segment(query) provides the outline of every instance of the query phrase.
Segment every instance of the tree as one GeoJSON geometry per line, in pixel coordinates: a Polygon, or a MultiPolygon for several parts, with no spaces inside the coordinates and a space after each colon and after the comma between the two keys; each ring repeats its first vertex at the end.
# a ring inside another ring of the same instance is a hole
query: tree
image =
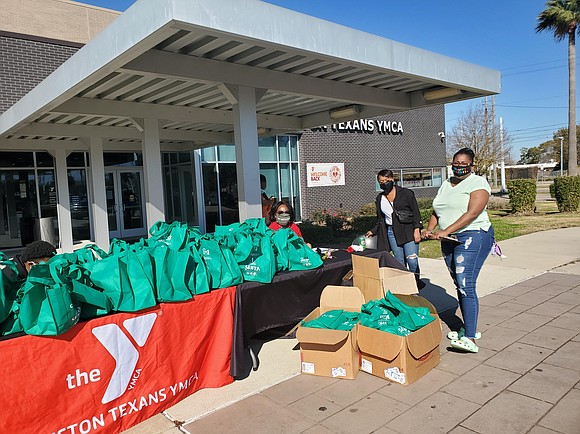
{"type": "Polygon", "coordinates": [[[486,102],[471,104],[465,111],[461,113],[459,119],[448,135],[447,142],[447,153],[450,161],[453,154],[458,150],[465,147],[471,148],[474,152],[476,157],[476,173],[486,175],[491,167],[500,162],[503,158],[507,161],[511,160],[511,137],[507,131],[503,130],[503,145],[500,135],[500,126],[496,124],[492,114],[493,110],[489,110],[486,102]]]}
{"type": "Polygon", "coordinates": [[[573,145],[568,147],[568,175],[573,176],[577,175],[577,147],[576,124],[576,67],[575,38],[576,31],[580,30],[579,26],[580,20],[580,1],[576,0],[549,0],[546,4],[546,8],[538,17],[538,23],[536,27],[537,32],[548,30],[552,31],[556,40],[561,42],[567,35],[568,39],[568,61],[569,83],[569,96],[568,143],[573,145]]]}
{"type": "Polygon", "coordinates": [[[520,157],[519,164],[536,164],[540,163],[540,159],[542,154],[542,150],[540,146],[536,147],[528,148],[521,148],[520,153],[520,157]]]}

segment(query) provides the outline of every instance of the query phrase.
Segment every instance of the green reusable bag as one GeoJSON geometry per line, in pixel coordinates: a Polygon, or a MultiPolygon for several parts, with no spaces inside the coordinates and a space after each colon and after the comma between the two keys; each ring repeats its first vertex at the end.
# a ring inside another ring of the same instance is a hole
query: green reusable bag
{"type": "Polygon", "coordinates": [[[288,247],[289,269],[290,271],[301,270],[314,269],[323,265],[323,261],[318,253],[307,246],[303,239],[290,230],[288,234],[288,247]]]}
{"type": "Polygon", "coordinates": [[[274,249],[276,264],[277,271],[283,271],[288,270],[289,266],[289,257],[288,240],[290,235],[288,231],[292,232],[290,229],[284,228],[273,232],[271,238],[274,249]]]}
{"type": "Polygon", "coordinates": [[[91,249],[88,249],[77,256],[77,251],[67,254],[58,255],[52,258],[49,263],[59,274],[71,291],[71,298],[76,306],[80,306],[80,319],[88,319],[108,314],[112,309],[112,304],[110,300],[104,292],[94,287],[90,279],[89,272],[83,265],[97,260],[91,249]]]}
{"type": "Polygon", "coordinates": [[[32,335],[54,336],[64,333],[77,323],[80,317],[80,308],[74,305],[71,296],[70,290],[54,267],[48,263],[42,263],[31,268],[26,281],[20,290],[20,303],[17,311],[18,319],[25,333],[32,335]]]}
{"type": "Polygon", "coordinates": [[[240,230],[241,223],[237,222],[224,226],[216,225],[215,227],[214,234],[217,235],[221,235],[228,234],[236,232],[240,230]]]}
{"type": "Polygon", "coordinates": [[[194,266],[189,264],[195,261],[188,250],[173,250],[168,245],[158,244],[148,250],[153,264],[156,298],[160,302],[172,302],[190,300],[193,296],[188,287],[189,281],[194,270],[194,266]]]}
{"type": "Polygon", "coordinates": [[[399,311],[398,318],[399,325],[411,331],[415,331],[435,320],[427,307],[415,307],[409,306],[401,301],[389,291],[388,291],[384,299],[387,305],[399,311]]]}
{"type": "Polygon", "coordinates": [[[239,267],[245,281],[255,281],[263,283],[270,283],[276,272],[276,262],[272,242],[270,236],[265,236],[255,233],[252,240],[252,249],[247,258],[239,263],[239,267]]]}
{"type": "Polygon", "coordinates": [[[192,242],[188,247],[188,251],[193,260],[189,265],[193,267],[193,271],[187,282],[188,289],[194,295],[206,293],[210,291],[210,279],[208,271],[202,258],[195,245],[192,242]]]}
{"type": "Polygon", "coordinates": [[[333,310],[326,312],[314,320],[306,322],[302,322],[302,326],[312,328],[318,328],[338,330],[349,331],[359,322],[360,316],[360,312],[351,312],[338,309],[339,310],[333,310]]]}
{"type": "Polygon", "coordinates": [[[186,224],[176,221],[169,224],[159,221],[152,225],[149,231],[155,244],[161,243],[167,245],[174,250],[183,250],[189,241],[190,233],[186,224]]]}
{"type": "Polygon", "coordinates": [[[122,254],[113,254],[103,259],[85,265],[90,274],[91,286],[100,289],[111,299],[113,311],[133,312],[156,305],[153,268],[148,252],[144,250],[138,251],[128,250],[122,254]]]}
{"type": "Polygon", "coordinates": [[[18,270],[15,262],[7,258],[4,253],[0,252],[0,323],[1,323],[11,316],[13,304],[18,290],[25,280],[18,278],[18,270]]]}
{"type": "Polygon", "coordinates": [[[210,287],[214,289],[219,288],[223,288],[239,284],[243,281],[242,274],[236,261],[232,251],[226,247],[220,245],[211,235],[207,234],[198,239],[198,241],[194,244],[203,260],[210,276],[210,287]]]}

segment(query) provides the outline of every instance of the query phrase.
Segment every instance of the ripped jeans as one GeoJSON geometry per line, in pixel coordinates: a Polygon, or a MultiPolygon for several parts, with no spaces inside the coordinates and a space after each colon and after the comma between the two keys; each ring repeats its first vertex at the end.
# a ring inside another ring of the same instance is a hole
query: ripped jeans
{"type": "Polygon", "coordinates": [[[398,246],[395,237],[392,226],[387,226],[387,235],[390,247],[393,254],[397,260],[411,272],[415,274],[416,279],[418,280],[420,273],[418,257],[419,249],[419,244],[412,241],[407,242],[402,246],[398,246]]]}
{"type": "Polygon", "coordinates": [[[479,308],[479,304],[476,289],[476,281],[485,260],[489,254],[494,241],[494,230],[491,225],[487,232],[483,230],[469,230],[456,234],[458,239],[461,243],[457,243],[450,241],[442,240],[441,245],[446,264],[457,289],[460,309],[463,317],[466,338],[474,338],[476,332],[479,308]]]}

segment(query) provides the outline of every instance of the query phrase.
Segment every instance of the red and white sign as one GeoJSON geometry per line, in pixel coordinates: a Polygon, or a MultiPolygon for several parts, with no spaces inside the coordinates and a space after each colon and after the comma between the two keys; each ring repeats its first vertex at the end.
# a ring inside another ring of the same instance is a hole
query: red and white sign
{"type": "Polygon", "coordinates": [[[330,186],[341,185],[345,185],[344,167],[344,163],[317,163],[313,164],[307,164],[307,187],[330,186]]]}
{"type": "Polygon", "coordinates": [[[170,407],[199,389],[224,386],[234,380],[229,374],[231,357],[235,287],[230,287],[195,296],[193,300],[181,303],[163,303],[155,307],[133,314],[122,313],[95,319],[75,326],[65,334],[55,337],[24,336],[0,342],[0,395],[3,399],[0,414],[0,433],[67,434],[118,433],[170,407]]]}

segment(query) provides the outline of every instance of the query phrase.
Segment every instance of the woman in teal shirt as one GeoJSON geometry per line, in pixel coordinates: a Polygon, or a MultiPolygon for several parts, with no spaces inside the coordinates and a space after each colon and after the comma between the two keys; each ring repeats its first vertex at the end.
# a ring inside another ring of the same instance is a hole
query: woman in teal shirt
{"type": "Polygon", "coordinates": [[[422,234],[422,238],[439,239],[446,264],[457,289],[460,309],[463,317],[464,326],[458,331],[452,331],[448,334],[453,348],[469,352],[478,352],[478,348],[474,341],[481,336],[476,332],[479,308],[479,304],[476,289],[476,280],[485,260],[490,252],[494,241],[494,231],[486,211],[491,189],[486,179],[472,172],[474,164],[474,152],[468,148],[462,148],[454,154],[452,164],[453,176],[442,184],[433,202],[433,212],[426,229],[422,234]],[[438,224],[440,231],[433,231],[438,224]],[[448,238],[457,238],[455,242],[448,238]]]}

